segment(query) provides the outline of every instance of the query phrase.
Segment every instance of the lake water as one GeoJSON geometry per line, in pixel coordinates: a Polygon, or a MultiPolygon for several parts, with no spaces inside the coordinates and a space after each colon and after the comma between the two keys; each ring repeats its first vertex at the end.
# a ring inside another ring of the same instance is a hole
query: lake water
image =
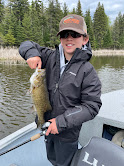
{"type": "MultiPolygon", "coordinates": [[[[0,139],[1,139],[24,126],[34,121],[36,113],[32,111],[32,103],[31,98],[29,92],[30,83],[29,82],[30,77],[34,71],[29,68],[26,64],[18,64],[14,63],[2,62],[0,60],[0,139]]],[[[91,62],[94,66],[102,83],[102,93],[105,93],[116,90],[124,89],[124,57],[118,57],[114,56],[112,57],[93,57],[91,62]]]]}

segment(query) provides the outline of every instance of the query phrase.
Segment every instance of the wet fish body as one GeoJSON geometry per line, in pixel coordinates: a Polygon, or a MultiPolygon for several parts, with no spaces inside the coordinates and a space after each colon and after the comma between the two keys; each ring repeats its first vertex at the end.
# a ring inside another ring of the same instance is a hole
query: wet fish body
{"type": "Polygon", "coordinates": [[[49,110],[51,110],[51,106],[49,100],[48,93],[46,85],[46,74],[45,69],[36,69],[36,70],[32,75],[30,79],[31,86],[30,87],[31,94],[33,103],[38,116],[38,126],[43,124],[45,122],[44,119],[44,113],[49,110]]]}

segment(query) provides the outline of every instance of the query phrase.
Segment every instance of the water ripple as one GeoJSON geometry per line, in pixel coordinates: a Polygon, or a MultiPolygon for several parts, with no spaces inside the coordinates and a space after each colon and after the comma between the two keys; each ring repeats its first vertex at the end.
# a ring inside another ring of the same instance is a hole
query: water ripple
{"type": "MultiPolygon", "coordinates": [[[[34,121],[35,116],[36,112],[32,112],[32,103],[30,94],[26,92],[28,92],[30,86],[29,79],[32,74],[34,71],[29,68],[26,64],[24,65],[18,65],[2,64],[1,62],[0,67],[0,139],[8,135],[22,127],[34,121]]],[[[115,57],[105,57],[95,58],[97,57],[93,58],[92,62],[96,69],[100,79],[102,83],[102,93],[110,92],[111,91],[120,89],[124,89],[124,56],[123,58],[115,57]]]]}

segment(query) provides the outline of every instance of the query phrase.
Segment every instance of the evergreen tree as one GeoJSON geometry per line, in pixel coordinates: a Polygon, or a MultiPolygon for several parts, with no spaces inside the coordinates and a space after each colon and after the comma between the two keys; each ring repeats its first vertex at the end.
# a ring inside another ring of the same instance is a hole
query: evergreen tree
{"type": "Polygon", "coordinates": [[[71,14],[76,14],[76,9],[74,7],[71,13],[70,11],[71,14]]]}
{"type": "Polygon", "coordinates": [[[56,0],[55,3],[56,19],[56,24],[55,29],[58,34],[59,27],[59,23],[60,21],[63,17],[63,13],[61,9],[60,4],[58,1],[59,0],[56,0]]]}
{"type": "Polygon", "coordinates": [[[13,35],[15,39],[17,35],[16,34],[16,30],[18,22],[18,21],[12,10],[11,9],[10,17],[9,30],[10,28],[13,35]]]}
{"type": "Polygon", "coordinates": [[[0,24],[2,22],[4,14],[4,2],[1,0],[0,1],[0,24]]]}
{"type": "Polygon", "coordinates": [[[49,40],[49,45],[50,47],[54,47],[55,44],[59,44],[60,41],[59,40],[56,36],[59,29],[59,23],[61,19],[63,16],[62,11],[60,7],[60,5],[58,1],[59,0],[53,1],[55,0],[50,0],[49,3],[49,5],[47,9],[47,18],[49,33],[50,37],[49,35],[50,39],[49,40]]]}
{"type": "Polygon", "coordinates": [[[20,20],[21,22],[23,20],[24,16],[25,13],[29,12],[29,4],[28,0],[9,0],[9,5],[11,9],[11,11],[12,9],[15,16],[16,16],[18,21],[20,20]]]}
{"type": "MultiPolygon", "coordinates": [[[[54,47],[55,44],[59,44],[60,42],[59,38],[56,37],[59,27],[59,23],[62,17],[66,16],[69,13],[77,14],[83,16],[81,8],[81,4],[80,0],[78,0],[77,7],[72,9],[74,10],[70,13],[67,6],[65,2],[62,11],[60,5],[59,0],[49,0],[48,8],[46,8],[41,0],[33,0],[30,6],[28,0],[8,0],[8,4],[4,5],[4,0],[0,0],[0,45],[6,46],[10,46],[14,45],[19,46],[22,41],[27,40],[32,40],[40,44],[45,46],[54,47]]],[[[122,15],[120,11],[118,15],[115,20],[111,28],[109,24],[109,19],[105,13],[103,4],[102,6],[99,2],[97,7],[92,21],[90,14],[90,10],[86,11],[85,15],[85,19],[90,40],[93,49],[98,48],[107,48],[124,49],[124,14],[122,15]]]]}
{"type": "Polygon", "coordinates": [[[112,42],[112,38],[110,29],[108,29],[104,37],[103,47],[105,48],[109,48],[110,49],[111,48],[113,43],[112,42]]]}
{"type": "Polygon", "coordinates": [[[3,30],[2,31],[2,32],[4,36],[9,33],[7,32],[10,30],[12,35],[13,35],[15,39],[16,37],[16,31],[17,23],[18,25],[17,19],[13,12],[13,10],[10,10],[12,9],[8,6],[7,6],[5,11],[4,20],[2,23],[3,30]]]}
{"type": "Polygon", "coordinates": [[[119,37],[120,49],[124,48],[124,14],[123,17],[120,11],[118,15],[119,23],[119,37]]]}
{"type": "Polygon", "coordinates": [[[96,49],[96,43],[94,34],[93,30],[93,26],[90,13],[90,10],[89,10],[87,11],[86,12],[85,16],[85,20],[87,27],[87,31],[89,35],[89,39],[92,47],[94,49],[96,49]]]}
{"type": "Polygon", "coordinates": [[[106,13],[105,15],[104,6],[99,4],[101,3],[99,1],[98,6],[94,14],[94,19],[93,17],[94,23],[94,32],[97,43],[97,48],[102,48],[103,46],[103,42],[104,36],[106,33],[108,29],[108,21],[106,13]]]}
{"type": "Polygon", "coordinates": [[[119,48],[120,47],[119,38],[119,21],[117,16],[114,22],[112,33],[113,39],[113,48],[116,49],[114,48],[119,48]]]}
{"type": "Polygon", "coordinates": [[[83,16],[81,4],[80,0],[78,0],[78,2],[76,10],[76,14],[78,15],[83,16]]]}
{"type": "Polygon", "coordinates": [[[5,38],[1,32],[0,33],[0,46],[4,46],[5,44],[5,38]]]}
{"type": "MultiPolygon", "coordinates": [[[[18,22],[19,22],[18,18],[20,17],[20,12],[19,14],[18,9],[16,9],[17,6],[21,6],[21,4],[22,6],[21,1],[19,1],[11,0],[5,9],[4,21],[2,23],[2,33],[4,36],[6,41],[4,42],[9,46],[13,43],[17,45],[21,43],[18,43],[18,39],[17,36],[19,32],[17,31],[20,30],[20,27],[18,30],[18,22]]],[[[23,23],[21,22],[20,22],[21,24],[23,23]]],[[[23,37],[23,34],[22,35],[23,37]]]]}
{"type": "Polygon", "coordinates": [[[24,29],[22,26],[21,22],[19,19],[16,29],[16,38],[15,45],[18,46],[22,43],[20,42],[23,42],[25,40],[24,29]]]}
{"type": "Polygon", "coordinates": [[[36,0],[35,1],[34,3],[32,0],[31,11],[31,19],[32,27],[31,25],[32,33],[32,40],[40,44],[40,45],[44,45],[44,32],[46,28],[46,19],[44,15],[44,8],[43,3],[36,0]]]}
{"type": "Polygon", "coordinates": [[[49,5],[46,12],[47,16],[48,29],[49,33],[49,39],[47,44],[51,47],[53,46],[56,39],[55,38],[55,28],[54,30],[55,22],[55,17],[56,19],[55,15],[56,13],[55,12],[55,8],[54,1],[49,1],[49,5]]]}
{"type": "Polygon", "coordinates": [[[67,6],[65,2],[64,4],[63,9],[63,16],[64,16],[68,15],[69,11],[67,6]]]}
{"type": "Polygon", "coordinates": [[[7,34],[5,36],[5,41],[4,41],[7,47],[8,46],[14,46],[15,42],[15,39],[12,33],[11,29],[9,29],[7,34]]]}
{"type": "Polygon", "coordinates": [[[122,16],[120,12],[119,13],[114,22],[113,27],[112,33],[113,39],[113,44],[114,50],[115,48],[120,49],[124,48],[124,15],[122,16]]]}
{"type": "Polygon", "coordinates": [[[1,31],[4,36],[7,34],[9,29],[10,29],[11,25],[11,11],[9,7],[8,6],[5,8],[5,12],[4,19],[1,24],[2,24],[2,26],[1,31]]]}
{"type": "Polygon", "coordinates": [[[24,19],[22,21],[23,30],[24,40],[31,40],[32,39],[32,35],[31,24],[31,19],[30,15],[29,15],[26,13],[25,12],[24,19]]]}
{"type": "Polygon", "coordinates": [[[45,9],[43,3],[41,2],[40,12],[41,10],[40,14],[41,12],[40,19],[40,25],[41,31],[40,29],[41,35],[41,45],[45,45],[46,40],[47,42],[46,38],[47,40],[46,32],[47,26],[47,22],[45,14],[45,9]]]}

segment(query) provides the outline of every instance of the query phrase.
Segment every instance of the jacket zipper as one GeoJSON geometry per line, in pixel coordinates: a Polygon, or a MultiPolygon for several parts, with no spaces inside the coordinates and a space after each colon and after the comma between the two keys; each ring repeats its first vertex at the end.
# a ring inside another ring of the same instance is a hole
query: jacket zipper
{"type": "Polygon", "coordinates": [[[59,86],[60,81],[63,79],[66,72],[66,70],[64,70],[58,82],[59,83],[56,83],[54,92],[55,94],[59,86]]]}
{"type": "MultiPolygon", "coordinates": [[[[65,68],[65,69],[62,74],[61,77],[60,77],[58,82],[56,83],[54,93],[55,94],[59,86],[59,83],[63,78],[66,72],[71,65],[73,60],[73,58],[72,58],[65,68]]],[[[76,54],[80,51],[77,49],[74,54],[73,56],[74,58],[75,54],[76,54]],[[78,50],[78,51],[77,52],[77,50],[78,50]]]]}
{"type": "Polygon", "coordinates": [[[55,88],[54,93],[56,93],[56,91],[58,88],[58,84],[57,82],[55,88]]]}

